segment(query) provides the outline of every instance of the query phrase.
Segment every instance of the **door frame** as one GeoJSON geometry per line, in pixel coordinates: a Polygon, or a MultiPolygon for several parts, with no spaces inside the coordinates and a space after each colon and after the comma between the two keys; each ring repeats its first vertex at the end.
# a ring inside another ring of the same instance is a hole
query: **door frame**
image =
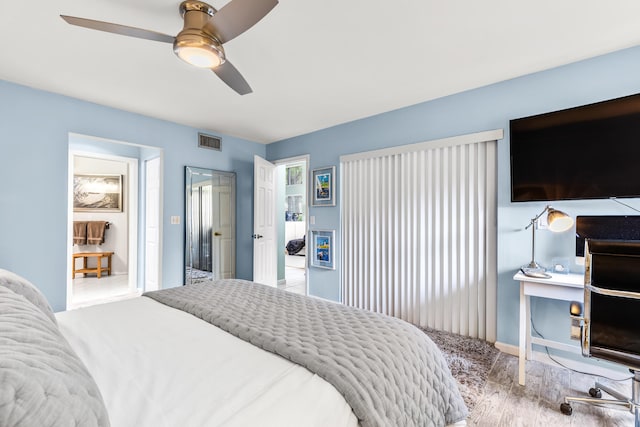
{"type": "MultiPolygon", "coordinates": [[[[310,207],[309,198],[309,178],[310,172],[309,168],[310,162],[310,155],[308,154],[280,159],[271,162],[277,166],[275,167],[285,166],[292,163],[305,163],[304,193],[305,199],[305,209],[304,226],[306,239],[305,246],[307,250],[305,258],[305,295],[308,295],[309,285],[309,257],[310,255],[308,243],[309,227],[309,211],[310,207]]],[[[281,218],[276,221],[276,234],[281,226],[284,231],[285,221],[281,218]]],[[[276,183],[276,191],[282,190],[284,194],[284,183],[276,183]]]]}
{"type": "MultiPolygon", "coordinates": [[[[69,144],[73,139],[83,140],[89,148],[93,140],[98,144],[108,143],[157,150],[160,161],[160,194],[158,211],[162,219],[163,209],[162,195],[164,191],[163,171],[164,167],[164,150],[158,147],[148,146],[82,134],[68,132],[68,157],[67,196],[68,205],[67,222],[67,281],[66,310],[72,309],[73,283],[71,271],[71,267],[73,248],[73,189],[74,157],[78,156],[127,162],[130,167],[130,176],[128,180],[129,184],[126,189],[129,210],[128,219],[128,288],[131,293],[142,291],[138,286],[138,272],[139,256],[138,252],[139,234],[138,223],[140,207],[139,186],[139,163],[147,159],[141,157],[137,158],[114,155],[91,151],[87,151],[80,148],[72,148],[69,144]]],[[[161,262],[162,250],[163,222],[160,220],[159,229],[160,240],[159,245],[158,274],[159,288],[162,289],[162,266],[161,262]]],[[[141,227],[145,229],[146,221],[143,217],[141,227]]]]}
{"type": "Polygon", "coordinates": [[[160,267],[162,264],[162,243],[163,239],[162,230],[163,182],[163,159],[161,153],[160,155],[141,160],[143,164],[144,174],[144,187],[145,191],[144,200],[144,213],[141,219],[143,228],[145,232],[144,237],[144,291],[149,291],[162,289],[162,270],[160,267]],[[157,160],[157,173],[158,197],[156,201],[158,203],[152,208],[155,210],[157,225],[157,245],[154,253],[151,253],[151,246],[149,242],[149,234],[150,230],[148,222],[149,218],[149,193],[147,189],[150,183],[149,172],[150,165],[154,165],[157,160]],[[153,289],[149,285],[149,281],[147,276],[148,266],[148,259],[154,259],[158,269],[155,273],[157,280],[153,289]]]}

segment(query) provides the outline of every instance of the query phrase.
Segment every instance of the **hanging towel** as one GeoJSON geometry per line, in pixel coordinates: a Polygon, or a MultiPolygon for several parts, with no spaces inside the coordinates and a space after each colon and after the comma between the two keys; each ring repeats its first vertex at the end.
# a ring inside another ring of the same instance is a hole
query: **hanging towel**
{"type": "Polygon", "coordinates": [[[87,224],[87,244],[94,245],[99,245],[104,243],[104,238],[107,221],[89,221],[87,224]]]}
{"type": "Polygon", "coordinates": [[[87,243],[87,221],[73,221],[73,244],[83,245],[87,243]]]}

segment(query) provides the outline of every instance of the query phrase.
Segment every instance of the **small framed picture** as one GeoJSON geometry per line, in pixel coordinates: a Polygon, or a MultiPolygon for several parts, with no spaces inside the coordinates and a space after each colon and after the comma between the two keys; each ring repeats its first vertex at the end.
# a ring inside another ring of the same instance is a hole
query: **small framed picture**
{"type": "Polygon", "coordinates": [[[331,269],[335,269],[335,230],[311,230],[311,266],[320,268],[331,269]]]}
{"type": "Polygon", "coordinates": [[[326,167],[315,169],[311,171],[311,180],[312,206],[335,206],[336,203],[335,198],[335,166],[326,167]]]}
{"type": "Polygon", "coordinates": [[[73,208],[75,212],[89,212],[93,211],[112,212],[123,212],[122,202],[123,198],[122,189],[122,175],[74,175],[73,186],[73,208]]]}
{"type": "Polygon", "coordinates": [[[287,185],[296,185],[303,184],[303,166],[290,166],[286,168],[286,175],[287,185]]]}

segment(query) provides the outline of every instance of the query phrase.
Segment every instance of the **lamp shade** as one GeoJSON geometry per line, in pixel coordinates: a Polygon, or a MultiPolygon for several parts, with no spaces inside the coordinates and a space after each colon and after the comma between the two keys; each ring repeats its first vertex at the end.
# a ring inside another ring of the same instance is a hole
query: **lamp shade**
{"type": "Polygon", "coordinates": [[[570,216],[563,212],[555,209],[547,205],[544,210],[534,217],[525,229],[532,228],[532,239],[531,262],[521,268],[522,273],[527,276],[539,278],[550,278],[553,277],[544,271],[546,270],[535,261],[535,232],[538,220],[547,212],[547,229],[553,232],[563,232],[568,230],[573,226],[574,221],[570,216]]]}
{"type": "Polygon", "coordinates": [[[548,208],[548,213],[547,217],[548,229],[553,232],[563,232],[569,230],[573,226],[574,222],[573,218],[561,211],[552,208],[548,208]]]}

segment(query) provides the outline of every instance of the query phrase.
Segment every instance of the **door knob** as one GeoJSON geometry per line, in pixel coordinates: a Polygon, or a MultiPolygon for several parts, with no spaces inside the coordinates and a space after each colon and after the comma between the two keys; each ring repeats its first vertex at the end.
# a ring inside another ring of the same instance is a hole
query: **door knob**
{"type": "Polygon", "coordinates": [[[223,235],[219,232],[214,232],[214,236],[220,236],[223,235]]]}
{"type": "Polygon", "coordinates": [[[263,236],[259,234],[253,234],[253,236],[251,236],[255,239],[259,239],[264,237],[263,236]]]}

